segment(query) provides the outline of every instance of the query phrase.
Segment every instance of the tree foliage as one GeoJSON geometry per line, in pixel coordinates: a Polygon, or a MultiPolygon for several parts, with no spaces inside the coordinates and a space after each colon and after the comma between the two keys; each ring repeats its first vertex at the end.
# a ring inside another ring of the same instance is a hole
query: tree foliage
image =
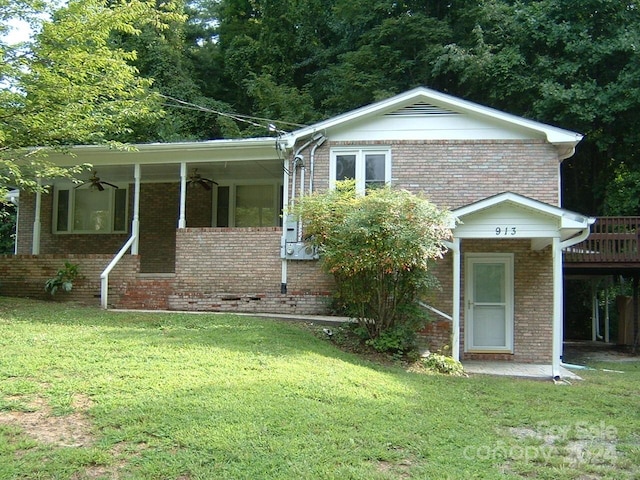
{"type": "MultiPolygon", "coordinates": [[[[168,141],[266,135],[268,122],[287,130],[325,118],[420,85],[424,85],[529,118],[586,133],[575,156],[563,162],[563,206],[590,214],[629,210],[640,189],[627,172],[639,171],[640,105],[640,9],[636,1],[576,0],[389,1],[385,0],[166,0],[73,0],[49,19],[34,43],[27,49],[1,45],[3,85],[15,85],[0,92],[0,148],[19,145],[85,143],[114,139],[122,141],[168,141]],[[229,112],[270,119],[241,121],[220,114],[229,112]],[[168,100],[167,96],[204,107],[197,109],[168,100]],[[622,180],[629,195],[621,199],[617,187],[622,180]],[[163,103],[167,115],[157,116],[159,105],[163,103]],[[107,88],[111,94],[97,94],[107,88]]],[[[10,17],[19,16],[40,24],[48,2],[37,0],[0,0],[0,32],[10,17]]]]}
{"type": "Polygon", "coordinates": [[[446,249],[443,242],[450,237],[449,214],[437,208],[425,199],[405,191],[388,187],[369,190],[365,196],[356,196],[353,182],[340,183],[335,190],[304,197],[297,207],[305,226],[305,235],[319,250],[323,269],[334,277],[337,287],[336,299],[346,314],[357,319],[360,327],[371,344],[383,350],[405,350],[417,331],[423,326],[426,318],[416,301],[437,284],[431,273],[431,261],[442,257],[446,249]]]}
{"type": "Polygon", "coordinates": [[[128,141],[133,125],[141,121],[157,119],[161,113],[159,97],[151,91],[152,80],[141,77],[133,63],[137,54],[113,43],[115,33],[138,35],[145,25],[164,30],[167,21],[178,21],[179,13],[157,9],[153,0],[71,0],[63,7],[49,12],[43,2],[0,3],[0,20],[5,21],[11,18],[26,18],[33,24],[35,35],[32,43],[15,45],[0,44],[0,52],[2,56],[0,102],[0,197],[5,198],[1,191],[10,185],[24,189],[38,189],[35,179],[74,175],[78,169],[61,169],[46,160],[46,152],[74,144],[128,141]]]}

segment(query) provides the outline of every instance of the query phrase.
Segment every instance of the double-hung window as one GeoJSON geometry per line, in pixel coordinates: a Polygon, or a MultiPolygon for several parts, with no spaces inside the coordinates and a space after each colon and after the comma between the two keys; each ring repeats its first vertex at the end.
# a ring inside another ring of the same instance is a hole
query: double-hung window
{"type": "Polygon", "coordinates": [[[345,148],[331,150],[330,171],[330,188],[334,188],[337,181],[352,179],[356,181],[356,192],[361,194],[365,193],[367,189],[385,185],[391,181],[391,157],[389,149],[371,148],[345,148]]]}
{"type": "Polygon", "coordinates": [[[127,233],[128,200],[127,188],[107,188],[102,191],[91,188],[82,188],[78,189],[71,188],[57,188],[54,192],[53,227],[54,233],[92,234],[115,233],[127,233]]]}

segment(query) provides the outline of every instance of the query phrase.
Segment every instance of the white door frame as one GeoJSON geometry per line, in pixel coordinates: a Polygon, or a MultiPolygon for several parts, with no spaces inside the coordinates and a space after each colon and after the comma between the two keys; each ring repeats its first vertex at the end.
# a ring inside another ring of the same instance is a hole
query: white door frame
{"type": "Polygon", "coordinates": [[[513,353],[514,341],[514,253],[469,253],[465,255],[465,302],[464,306],[465,316],[465,352],[474,353],[513,353]],[[477,346],[473,344],[473,316],[474,304],[472,299],[474,298],[473,265],[481,263],[497,263],[499,262],[505,265],[505,333],[505,346],[477,346]]]}

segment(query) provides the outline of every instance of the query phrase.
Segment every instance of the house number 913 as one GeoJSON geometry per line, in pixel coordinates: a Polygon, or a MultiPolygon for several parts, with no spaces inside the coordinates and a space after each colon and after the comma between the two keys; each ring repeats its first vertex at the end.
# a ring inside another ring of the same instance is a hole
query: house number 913
{"type": "Polygon", "coordinates": [[[496,227],[495,232],[496,236],[515,236],[517,232],[517,230],[515,226],[510,226],[512,227],[506,226],[508,227],[496,227]]]}

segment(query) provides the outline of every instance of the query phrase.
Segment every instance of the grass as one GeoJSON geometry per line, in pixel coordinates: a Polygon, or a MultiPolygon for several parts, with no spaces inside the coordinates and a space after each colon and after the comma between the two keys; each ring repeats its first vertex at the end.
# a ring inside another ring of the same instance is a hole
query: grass
{"type": "Polygon", "coordinates": [[[606,364],[606,368],[625,371],[620,374],[597,370],[580,372],[586,380],[569,386],[539,381],[486,377],[454,378],[408,372],[400,366],[384,366],[343,351],[302,325],[233,315],[108,312],[56,302],[42,302],[0,297],[0,479],[375,479],[401,479],[538,478],[543,479],[640,478],[640,362],[606,364]]]}

